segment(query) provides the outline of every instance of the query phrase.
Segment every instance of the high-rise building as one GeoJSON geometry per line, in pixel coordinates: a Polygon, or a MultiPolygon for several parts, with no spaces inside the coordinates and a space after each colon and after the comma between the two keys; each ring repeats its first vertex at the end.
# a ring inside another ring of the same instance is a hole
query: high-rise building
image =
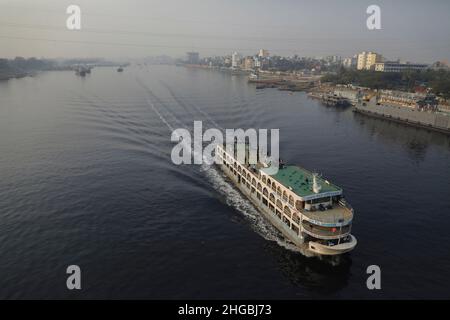
{"type": "Polygon", "coordinates": [[[255,56],[254,59],[254,67],[256,68],[260,68],[261,66],[261,58],[260,60],[259,56],[255,56]]]}
{"type": "Polygon", "coordinates": [[[258,55],[259,57],[264,58],[269,57],[269,53],[268,50],[264,49],[260,49],[258,55]]]}
{"type": "Polygon", "coordinates": [[[253,57],[249,56],[244,59],[244,69],[251,70],[249,69],[254,69],[255,65],[255,61],[254,61],[253,57]]]}
{"type": "Polygon", "coordinates": [[[373,52],[363,52],[357,55],[357,69],[360,70],[374,70],[375,68],[375,64],[381,62],[382,62],[383,59],[381,55],[373,52]]]}
{"type": "Polygon", "coordinates": [[[346,68],[355,68],[357,64],[357,55],[355,55],[355,56],[347,58],[346,58],[343,60],[342,65],[346,68]]]}
{"type": "Polygon", "coordinates": [[[231,64],[232,68],[238,68],[240,66],[241,62],[241,55],[239,53],[235,52],[232,55],[232,62],[231,64]]]}
{"type": "Polygon", "coordinates": [[[187,57],[187,63],[190,64],[198,64],[199,62],[199,53],[197,52],[188,52],[186,53],[187,57]]]}

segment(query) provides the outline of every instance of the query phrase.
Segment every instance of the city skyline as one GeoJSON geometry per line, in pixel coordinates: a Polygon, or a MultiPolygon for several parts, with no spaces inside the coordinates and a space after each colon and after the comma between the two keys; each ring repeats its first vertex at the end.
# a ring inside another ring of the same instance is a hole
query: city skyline
{"type": "Polygon", "coordinates": [[[82,8],[82,27],[80,31],[69,31],[66,27],[67,15],[65,11],[70,1],[43,0],[38,4],[24,0],[1,0],[0,25],[0,57],[11,58],[15,56],[57,58],[87,57],[124,58],[136,58],[166,54],[175,57],[183,57],[187,51],[197,51],[202,56],[227,55],[237,51],[245,55],[255,54],[261,48],[265,48],[273,55],[289,56],[296,55],[313,57],[335,55],[349,57],[360,51],[376,51],[389,58],[428,63],[450,59],[450,36],[447,31],[450,25],[446,17],[450,8],[450,2],[435,0],[433,6],[417,1],[377,2],[381,9],[381,30],[368,30],[366,26],[367,8],[374,1],[341,1],[337,3],[329,1],[284,1],[280,3],[273,1],[196,1],[187,3],[180,1],[129,1],[126,6],[118,1],[99,0],[94,3],[82,0],[76,3],[82,8]]]}

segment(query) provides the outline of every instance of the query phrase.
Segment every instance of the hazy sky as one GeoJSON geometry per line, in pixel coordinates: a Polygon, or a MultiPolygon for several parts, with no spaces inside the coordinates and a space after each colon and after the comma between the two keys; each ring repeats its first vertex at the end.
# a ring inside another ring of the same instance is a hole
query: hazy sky
{"type": "Polygon", "coordinates": [[[43,57],[104,57],[108,58],[139,57],[166,54],[179,57],[189,50],[199,51],[201,56],[224,55],[236,51],[246,54],[256,53],[259,48],[266,48],[273,54],[285,55],[318,56],[334,55],[349,56],[364,50],[376,51],[391,59],[401,58],[405,60],[420,62],[431,62],[439,60],[450,60],[450,0],[398,0],[394,1],[362,0],[277,0],[54,0],[0,0],[0,57],[30,56],[43,57]],[[71,4],[80,5],[82,12],[82,31],[70,31],[66,29],[66,7],[71,4]],[[366,26],[366,8],[374,3],[381,7],[382,30],[369,31],[366,26]]]}

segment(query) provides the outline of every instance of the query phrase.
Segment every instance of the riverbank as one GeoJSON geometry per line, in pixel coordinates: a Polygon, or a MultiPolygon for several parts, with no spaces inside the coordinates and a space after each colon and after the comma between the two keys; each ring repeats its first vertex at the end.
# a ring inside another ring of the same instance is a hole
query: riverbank
{"type": "Polygon", "coordinates": [[[423,110],[415,108],[397,106],[386,104],[377,104],[374,98],[370,101],[356,104],[352,111],[374,117],[386,119],[392,121],[439,132],[447,134],[450,134],[450,114],[444,112],[423,110]]]}
{"type": "Polygon", "coordinates": [[[30,73],[0,73],[0,81],[6,81],[12,79],[18,79],[33,75],[30,73]]]}

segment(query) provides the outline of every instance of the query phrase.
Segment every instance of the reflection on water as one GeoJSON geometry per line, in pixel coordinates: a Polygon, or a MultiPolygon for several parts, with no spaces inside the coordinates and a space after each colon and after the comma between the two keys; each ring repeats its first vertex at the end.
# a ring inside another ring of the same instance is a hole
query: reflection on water
{"type": "Polygon", "coordinates": [[[353,116],[356,122],[360,124],[360,127],[367,131],[369,131],[371,135],[381,139],[387,143],[394,143],[405,148],[412,159],[420,162],[425,160],[426,153],[430,145],[433,145],[445,148],[448,150],[450,149],[450,136],[445,134],[428,130],[421,128],[412,127],[407,125],[394,122],[384,119],[380,119],[357,113],[353,113],[353,116]]]}
{"type": "Polygon", "coordinates": [[[273,243],[268,243],[267,246],[269,250],[275,257],[282,273],[294,286],[303,288],[311,292],[321,294],[329,294],[337,292],[348,285],[352,261],[350,255],[337,256],[331,257],[306,257],[299,253],[288,250],[284,250],[273,243]]]}

